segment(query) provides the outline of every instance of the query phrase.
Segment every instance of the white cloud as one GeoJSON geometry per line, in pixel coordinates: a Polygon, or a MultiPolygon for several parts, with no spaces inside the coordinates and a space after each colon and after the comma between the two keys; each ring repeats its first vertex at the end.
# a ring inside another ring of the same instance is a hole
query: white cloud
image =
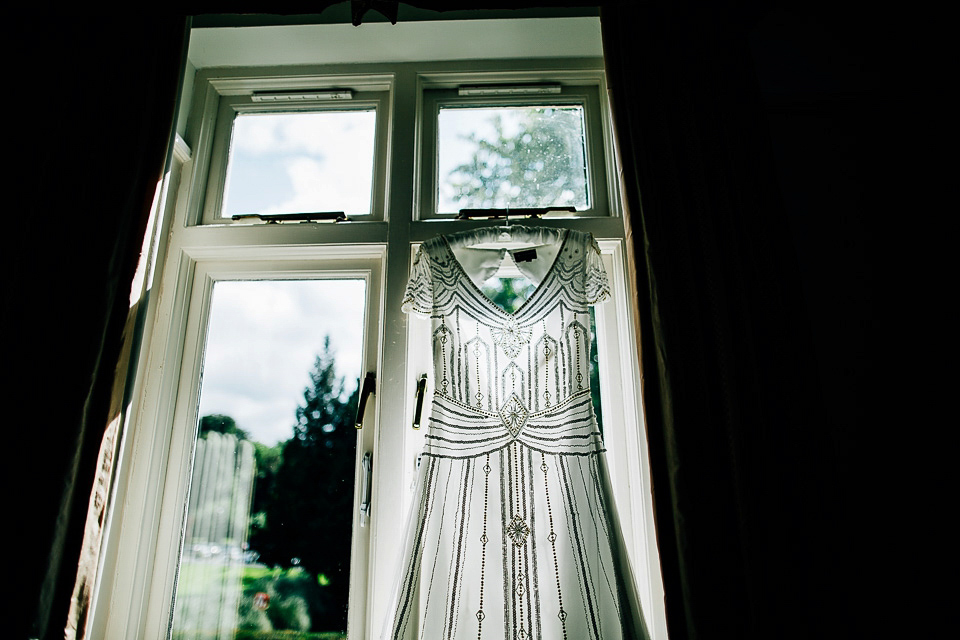
{"type": "Polygon", "coordinates": [[[270,444],[289,438],[295,421],[295,409],[301,402],[316,355],[322,351],[325,336],[329,334],[336,357],[338,374],[347,377],[349,387],[359,375],[362,367],[364,286],[360,280],[315,280],[311,281],[260,281],[220,282],[215,285],[205,355],[199,415],[218,413],[229,415],[258,441],[270,444]]]}
{"type": "MultiPolygon", "coordinates": [[[[329,111],[317,113],[249,114],[238,116],[235,122],[230,164],[240,163],[244,165],[243,175],[272,176],[271,169],[286,172],[288,184],[269,178],[256,185],[258,196],[271,204],[259,208],[259,213],[275,213],[341,210],[351,213],[370,213],[376,116],[374,111],[329,111]]],[[[254,210],[240,202],[234,208],[254,210]]],[[[233,207],[233,193],[227,193],[227,199],[233,207]]]]}

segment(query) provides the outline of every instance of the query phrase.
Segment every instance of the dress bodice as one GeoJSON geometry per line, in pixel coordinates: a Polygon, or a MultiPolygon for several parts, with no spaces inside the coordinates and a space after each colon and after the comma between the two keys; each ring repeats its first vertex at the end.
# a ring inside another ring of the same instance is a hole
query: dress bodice
{"type": "Polygon", "coordinates": [[[500,308],[478,288],[495,271],[507,250],[470,249],[468,245],[486,240],[484,234],[496,234],[496,228],[437,237],[424,243],[416,255],[403,309],[431,316],[435,394],[489,414],[501,412],[509,402],[517,403],[522,410],[532,414],[557,406],[576,394],[589,390],[590,325],[588,307],[610,295],[598,247],[591,234],[565,229],[511,227],[512,236],[538,246],[511,251],[520,271],[538,286],[513,314],[500,308]]]}

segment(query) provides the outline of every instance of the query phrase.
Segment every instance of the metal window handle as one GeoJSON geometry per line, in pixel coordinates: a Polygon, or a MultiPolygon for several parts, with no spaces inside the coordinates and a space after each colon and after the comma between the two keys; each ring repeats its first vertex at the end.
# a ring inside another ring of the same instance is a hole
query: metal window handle
{"type": "Polygon", "coordinates": [[[364,380],[358,405],[355,423],[355,429],[361,429],[367,400],[369,395],[376,392],[376,382],[375,373],[368,372],[364,380]]]}
{"type": "Polygon", "coordinates": [[[372,453],[366,452],[362,459],[362,474],[361,497],[362,501],[360,507],[360,526],[365,527],[370,516],[371,506],[372,461],[372,453]]]}
{"type": "Polygon", "coordinates": [[[422,374],[417,382],[416,389],[416,401],[415,412],[413,422],[413,429],[418,430],[421,426],[421,416],[427,378],[427,374],[422,374]]]}

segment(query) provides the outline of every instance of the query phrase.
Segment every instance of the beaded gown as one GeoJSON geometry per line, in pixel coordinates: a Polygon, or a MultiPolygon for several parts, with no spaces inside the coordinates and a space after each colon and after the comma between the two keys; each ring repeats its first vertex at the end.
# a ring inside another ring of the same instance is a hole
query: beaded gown
{"type": "Polygon", "coordinates": [[[513,252],[518,267],[537,287],[515,313],[502,310],[478,288],[499,266],[506,250],[470,249],[469,245],[495,240],[498,229],[483,229],[433,238],[422,245],[415,258],[402,309],[431,317],[434,370],[434,395],[416,491],[404,541],[404,556],[391,610],[382,633],[383,640],[462,640],[630,640],[648,638],[612,503],[602,441],[594,415],[588,376],[590,340],[588,307],[610,296],[598,246],[590,234],[571,230],[511,226],[512,237],[536,245],[536,258],[513,252]]]}

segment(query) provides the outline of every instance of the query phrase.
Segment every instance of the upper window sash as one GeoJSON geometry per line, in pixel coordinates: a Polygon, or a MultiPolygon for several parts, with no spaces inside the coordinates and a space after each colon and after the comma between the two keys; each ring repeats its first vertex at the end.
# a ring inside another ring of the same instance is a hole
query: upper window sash
{"type": "MultiPolygon", "coordinates": [[[[440,113],[442,109],[512,107],[578,107],[582,109],[584,158],[586,173],[587,206],[578,206],[575,214],[564,214],[579,217],[595,217],[612,215],[609,202],[602,114],[598,86],[594,84],[586,85],[564,85],[559,86],[559,93],[519,95],[460,95],[457,88],[427,89],[423,91],[421,118],[419,194],[417,212],[420,219],[448,219],[457,215],[458,210],[450,210],[439,201],[438,193],[441,177],[440,158],[440,113]]],[[[464,82],[463,85],[475,86],[476,82],[464,82]]]]}
{"type": "MultiPolygon", "coordinates": [[[[373,112],[375,117],[371,174],[364,177],[364,189],[369,188],[369,212],[346,211],[352,220],[383,220],[386,216],[388,181],[388,135],[391,117],[392,77],[358,78],[330,75],[313,77],[297,76],[287,78],[199,77],[197,90],[206,90],[203,108],[191,118],[198,152],[192,178],[196,187],[191,195],[188,224],[211,225],[248,225],[261,223],[255,217],[233,220],[225,209],[230,156],[238,117],[262,114],[289,114],[347,112],[373,112]],[[316,99],[315,94],[333,89],[349,91],[352,98],[316,99]],[[256,98],[264,92],[289,94],[283,98],[262,101],[256,98]]],[[[332,202],[329,206],[321,202],[307,211],[285,211],[281,213],[309,213],[344,209],[341,203],[332,202]]],[[[243,213],[267,213],[260,211],[243,211],[243,213]]]]}

